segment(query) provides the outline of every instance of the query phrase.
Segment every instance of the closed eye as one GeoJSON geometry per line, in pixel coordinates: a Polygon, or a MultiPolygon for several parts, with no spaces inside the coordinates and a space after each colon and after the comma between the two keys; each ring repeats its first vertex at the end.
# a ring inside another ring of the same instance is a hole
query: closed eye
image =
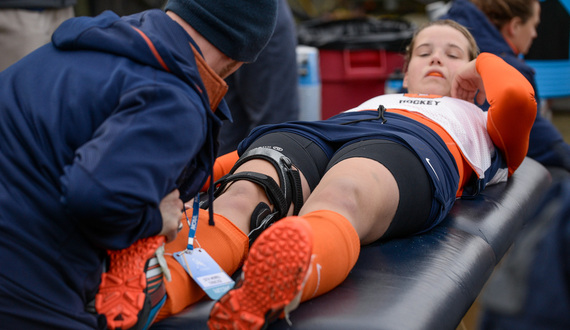
{"type": "Polygon", "coordinates": [[[449,44],[448,47],[446,51],[446,56],[447,56],[452,59],[461,59],[465,56],[465,52],[458,46],[453,44],[449,44]]]}
{"type": "Polygon", "coordinates": [[[432,51],[432,47],[428,46],[430,45],[423,44],[421,45],[419,45],[415,50],[415,52],[416,56],[421,57],[425,57],[431,55],[432,51]]]}

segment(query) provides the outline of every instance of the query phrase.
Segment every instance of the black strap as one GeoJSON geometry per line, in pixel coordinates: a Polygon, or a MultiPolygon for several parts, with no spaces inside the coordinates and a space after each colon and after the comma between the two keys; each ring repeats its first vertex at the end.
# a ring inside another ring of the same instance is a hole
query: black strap
{"type": "Polygon", "coordinates": [[[290,177],[290,181],[292,190],[292,194],[294,209],[293,214],[298,215],[300,210],[303,205],[303,195],[300,175],[297,170],[291,170],[287,172],[290,177]]]}
{"type": "Polygon", "coordinates": [[[378,115],[375,117],[367,118],[363,119],[355,120],[348,122],[343,123],[340,125],[347,125],[356,123],[364,121],[369,121],[381,119],[382,121],[381,125],[382,124],[385,124],[387,121],[388,120],[384,118],[384,115],[386,111],[386,109],[383,105],[379,105],[378,110],[377,108],[378,115]]]}
{"type": "Polygon", "coordinates": [[[271,177],[261,173],[245,171],[247,172],[232,173],[226,175],[215,183],[216,187],[214,194],[214,198],[216,198],[223,193],[228,186],[235,181],[242,180],[246,180],[260,185],[264,190],[269,199],[275,207],[279,214],[287,214],[290,202],[288,203],[279,185],[271,177]]]}

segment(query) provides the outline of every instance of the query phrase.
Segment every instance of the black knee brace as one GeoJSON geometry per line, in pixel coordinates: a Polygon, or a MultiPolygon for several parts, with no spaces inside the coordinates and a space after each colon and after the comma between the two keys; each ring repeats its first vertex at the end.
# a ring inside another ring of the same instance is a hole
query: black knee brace
{"type": "MultiPolygon", "coordinates": [[[[290,159],[278,151],[269,148],[259,147],[250,150],[241,156],[229,173],[215,182],[214,199],[222,194],[229,185],[234,182],[240,180],[247,180],[255,183],[261,186],[264,190],[270,202],[273,204],[279,218],[286,216],[290,205],[293,203],[294,209],[293,214],[297,215],[303,204],[303,199],[301,182],[299,172],[293,168],[290,159]],[[263,159],[268,161],[274,166],[278,173],[281,185],[277,184],[271,177],[264,174],[250,171],[234,173],[236,169],[244,163],[253,159],[263,159]]],[[[201,208],[208,208],[209,202],[201,204],[201,208]]]]}

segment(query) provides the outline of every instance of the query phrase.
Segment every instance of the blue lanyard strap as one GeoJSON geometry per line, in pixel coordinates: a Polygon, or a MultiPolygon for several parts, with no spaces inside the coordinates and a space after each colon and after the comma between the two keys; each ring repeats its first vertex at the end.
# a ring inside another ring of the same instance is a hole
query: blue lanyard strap
{"type": "Polygon", "coordinates": [[[192,219],[191,222],[186,211],[186,208],[184,208],[184,211],[189,228],[188,241],[187,246],[187,250],[188,250],[192,251],[193,249],[194,238],[196,233],[197,225],[199,214],[199,194],[194,198],[193,207],[192,219]]]}

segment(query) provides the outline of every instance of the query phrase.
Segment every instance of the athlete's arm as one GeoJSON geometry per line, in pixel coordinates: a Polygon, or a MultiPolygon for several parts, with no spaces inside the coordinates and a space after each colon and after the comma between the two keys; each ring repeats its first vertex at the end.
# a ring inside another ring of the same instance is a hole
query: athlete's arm
{"type": "Polygon", "coordinates": [[[466,70],[457,74],[452,91],[452,95],[465,96],[474,96],[474,88],[480,92],[477,99],[478,103],[482,101],[482,97],[486,97],[490,105],[488,112],[487,127],[488,132],[493,142],[502,152],[506,160],[510,176],[516,170],[527,154],[530,131],[536,116],[537,107],[532,86],[517,70],[495,55],[487,53],[481,53],[474,63],[470,63],[466,70]],[[474,79],[473,74],[479,74],[481,79],[474,79]],[[474,64],[476,72],[471,71],[474,64]]]}

